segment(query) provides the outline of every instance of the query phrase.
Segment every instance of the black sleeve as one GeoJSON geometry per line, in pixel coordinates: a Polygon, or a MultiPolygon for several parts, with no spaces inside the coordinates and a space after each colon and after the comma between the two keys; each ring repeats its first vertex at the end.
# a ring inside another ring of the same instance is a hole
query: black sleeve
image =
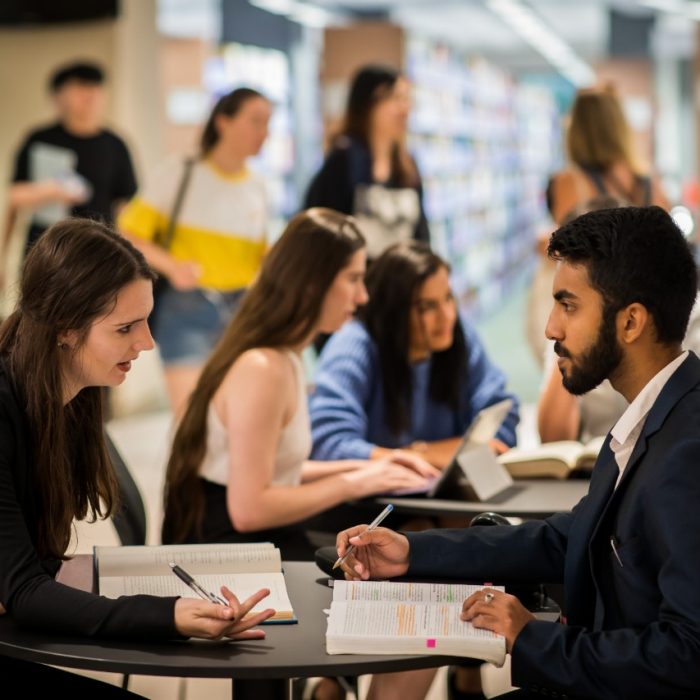
{"type": "Polygon", "coordinates": [[[337,148],[330,152],[326,158],[321,168],[311,181],[304,202],[304,208],[319,206],[331,208],[346,214],[352,214],[354,207],[354,194],[355,184],[352,180],[350,166],[348,148],[337,148]]]}
{"type": "Polygon", "coordinates": [[[25,140],[15,156],[14,168],[12,178],[12,183],[21,182],[25,182],[30,180],[29,167],[29,150],[31,143],[31,139],[25,139],[25,140]]]}
{"type": "Polygon", "coordinates": [[[110,599],[75,589],[56,581],[52,575],[55,570],[54,562],[42,561],[35,548],[20,502],[31,497],[31,486],[24,461],[26,456],[18,435],[18,412],[8,407],[7,394],[0,386],[0,533],[0,600],[12,618],[20,624],[47,630],[92,637],[161,640],[179,638],[174,619],[175,598],[136,595],[110,599]]]}
{"type": "Polygon", "coordinates": [[[137,190],[137,181],[129,151],[125,143],[120,139],[116,138],[117,160],[116,176],[113,185],[113,189],[112,196],[113,200],[127,200],[132,198],[137,190]]]}

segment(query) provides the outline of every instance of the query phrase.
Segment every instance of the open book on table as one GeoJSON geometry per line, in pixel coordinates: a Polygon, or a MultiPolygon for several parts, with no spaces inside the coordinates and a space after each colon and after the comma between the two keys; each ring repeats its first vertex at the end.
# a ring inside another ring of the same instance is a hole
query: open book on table
{"type": "Polygon", "coordinates": [[[261,588],[270,588],[270,595],[262,600],[250,613],[273,607],[277,612],[265,623],[291,623],[297,621],[290,602],[282,570],[280,549],[269,543],[139,546],[94,546],[94,559],[97,575],[99,593],[112,599],[123,595],[146,594],[160,596],[196,597],[195,593],[172,572],[169,563],[174,562],[187,571],[204,589],[220,595],[220,587],[225,584],[242,601],[261,588]]]}
{"type": "Polygon", "coordinates": [[[513,477],[518,478],[552,477],[563,479],[568,478],[573,475],[580,476],[590,475],[606,436],[599,436],[585,443],[574,441],[561,441],[545,443],[532,448],[512,448],[498,457],[498,461],[505,466],[513,477]]]}
{"type": "Polygon", "coordinates": [[[463,601],[482,586],[452,583],[442,584],[395,582],[352,582],[336,580],[327,627],[326,648],[328,654],[416,654],[451,655],[481,659],[499,665],[504,663],[506,650],[504,637],[489,631],[478,629],[459,619],[463,601]]]}

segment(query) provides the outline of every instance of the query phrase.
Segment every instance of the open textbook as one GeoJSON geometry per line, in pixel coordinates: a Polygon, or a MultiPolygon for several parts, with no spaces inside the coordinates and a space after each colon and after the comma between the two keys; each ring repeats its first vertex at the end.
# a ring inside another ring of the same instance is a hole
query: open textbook
{"type": "Polygon", "coordinates": [[[573,475],[590,475],[606,436],[599,436],[585,443],[574,441],[562,441],[545,443],[529,449],[512,448],[498,457],[498,461],[505,466],[513,477],[530,478],[543,477],[568,478],[573,475]]]}
{"type": "Polygon", "coordinates": [[[326,648],[328,654],[419,654],[452,655],[481,659],[499,665],[504,663],[506,650],[504,637],[489,631],[478,629],[459,618],[464,599],[484,587],[464,584],[443,584],[388,582],[352,582],[336,580],[327,627],[326,648]]]}
{"type": "Polygon", "coordinates": [[[250,613],[270,608],[277,611],[266,623],[296,622],[283,575],[280,550],[269,543],[141,546],[94,546],[94,557],[100,594],[110,598],[116,598],[123,595],[146,594],[161,596],[195,597],[195,593],[172,572],[168,562],[174,562],[187,571],[205,590],[220,594],[221,585],[225,585],[242,601],[261,588],[270,588],[270,595],[262,600],[250,613]]]}

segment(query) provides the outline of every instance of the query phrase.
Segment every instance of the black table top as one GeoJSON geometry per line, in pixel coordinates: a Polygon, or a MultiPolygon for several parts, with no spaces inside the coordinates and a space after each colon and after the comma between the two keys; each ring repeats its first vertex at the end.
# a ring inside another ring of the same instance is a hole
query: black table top
{"type": "Polygon", "coordinates": [[[374,655],[327,655],[325,649],[326,616],[323,610],[330,606],[333,590],[327,586],[327,579],[313,562],[284,562],[284,570],[289,596],[300,623],[289,625],[265,625],[266,640],[245,642],[216,642],[198,641],[150,643],[104,641],[49,633],[20,627],[7,616],[0,616],[0,654],[25,660],[68,667],[130,674],[248,679],[264,679],[321,676],[356,675],[432,667],[449,664],[454,658],[441,656],[374,655]]]}
{"type": "Polygon", "coordinates": [[[506,516],[529,518],[544,518],[558,512],[568,512],[588,493],[589,480],[573,479],[568,480],[548,479],[519,479],[514,481],[515,493],[506,496],[503,500],[495,499],[489,502],[458,500],[433,499],[421,497],[378,497],[375,502],[380,506],[392,503],[397,511],[417,515],[444,516],[476,515],[486,511],[496,512],[506,516]]]}

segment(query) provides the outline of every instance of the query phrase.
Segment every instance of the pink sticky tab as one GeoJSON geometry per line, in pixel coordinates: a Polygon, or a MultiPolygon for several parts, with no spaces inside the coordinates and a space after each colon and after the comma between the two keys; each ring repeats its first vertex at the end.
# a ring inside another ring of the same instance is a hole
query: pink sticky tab
{"type": "Polygon", "coordinates": [[[484,582],[484,584],[482,585],[489,587],[493,586],[493,583],[491,582],[484,582]]]}
{"type": "Polygon", "coordinates": [[[436,640],[434,639],[427,639],[426,642],[426,647],[429,648],[436,648],[436,640]]]}

